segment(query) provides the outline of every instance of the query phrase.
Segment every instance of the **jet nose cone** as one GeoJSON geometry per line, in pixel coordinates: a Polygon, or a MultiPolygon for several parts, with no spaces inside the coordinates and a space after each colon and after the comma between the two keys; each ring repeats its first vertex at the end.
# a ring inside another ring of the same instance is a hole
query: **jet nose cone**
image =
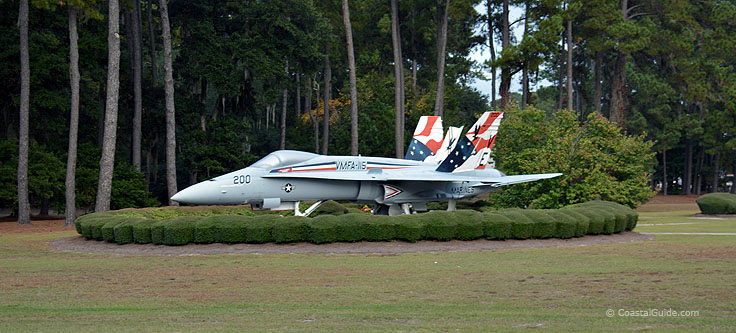
{"type": "Polygon", "coordinates": [[[171,197],[171,200],[176,201],[180,203],[193,204],[198,204],[202,200],[200,191],[197,188],[197,184],[189,187],[178,192],[171,197]]]}
{"type": "Polygon", "coordinates": [[[174,201],[181,202],[183,199],[182,191],[180,191],[173,195],[170,199],[174,201]]]}

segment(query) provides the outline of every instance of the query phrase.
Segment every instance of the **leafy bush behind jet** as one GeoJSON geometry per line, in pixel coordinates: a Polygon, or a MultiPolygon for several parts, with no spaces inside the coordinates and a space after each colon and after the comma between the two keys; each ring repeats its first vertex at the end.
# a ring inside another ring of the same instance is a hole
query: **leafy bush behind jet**
{"type": "Polygon", "coordinates": [[[294,210],[296,215],[307,215],[327,200],[340,200],[374,204],[374,214],[394,215],[416,211],[427,211],[426,202],[449,200],[448,210],[455,210],[455,200],[493,191],[502,186],[557,177],[562,173],[533,174],[509,176],[487,165],[503,114],[502,112],[485,112],[464,136],[460,137],[462,128],[450,127],[444,137],[441,117],[434,116],[424,116],[420,119],[404,159],[360,156],[326,156],[307,152],[288,150],[275,151],[250,166],[191,186],[175,194],[171,199],[181,203],[197,205],[226,205],[251,204],[254,209],[294,210]],[[299,209],[300,201],[317,201],[303,213],[299,209]]]}

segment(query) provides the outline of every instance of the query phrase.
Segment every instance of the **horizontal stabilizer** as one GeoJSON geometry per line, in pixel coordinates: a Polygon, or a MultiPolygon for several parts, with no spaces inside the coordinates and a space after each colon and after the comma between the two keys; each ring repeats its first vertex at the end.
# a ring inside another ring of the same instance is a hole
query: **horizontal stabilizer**
{"type": "Polygon", "coordinates": [[[506,176],[500,177],[490,180],[485,180],[481,181],[481,184],[475,185],[475,187],[490,186],[494,187],[498,187],[516,184],[535,181],[544,179],[548,179],[560,176],[563,174],[561,173],[547,173],[545,174],[540,174],[518,175],[506,176]]]}

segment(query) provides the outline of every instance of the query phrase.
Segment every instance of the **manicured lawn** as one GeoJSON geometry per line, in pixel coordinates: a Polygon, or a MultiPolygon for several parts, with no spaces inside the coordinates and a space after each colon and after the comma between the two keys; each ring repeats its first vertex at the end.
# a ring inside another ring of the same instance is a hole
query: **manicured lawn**
{"type": "MultiPolygon", "coordinates": [[[[56,252],[49,249],[50,240],[77,235],[72,231],[1,234],[0,241],[0,331],[78,331],[285,330],[508,330],[539,327],[557,330],[732,330],[736,323],[736,236],[655,236],[654,241],[587,246],[455,253],[429,253],[390,255],[264,255],[128,256],[56,252]],[[629,311],[650,309],[699,310],[697,317],[619,317],[619,309],[629,311]],[[614,309],[614,317],[606,316],[607,309],[614,309]]],[[[636,232],[721,232],[736,224],[736,220],[697,220],[689,218],[693,211],[642,212],[640,223],[708,222],[703,224],[637,227],[636,232]]]]}

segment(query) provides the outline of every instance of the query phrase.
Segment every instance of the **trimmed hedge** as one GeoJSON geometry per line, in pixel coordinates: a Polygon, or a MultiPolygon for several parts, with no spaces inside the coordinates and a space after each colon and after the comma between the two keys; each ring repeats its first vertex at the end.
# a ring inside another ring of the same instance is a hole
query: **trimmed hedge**
{"type": "Polygon", "coordinates": [[[563,239],[588,235],[615,233],[634,229],[638,220],[638,214],[630,208],[612,202],[592,201],[555,210],[508,209],[482,213],[474,210],[438,211],[420,214],[392,216],[374,216],[358,213],[339,215],[323,215],[313,218],[271,214],[256,216],[238,215],[217,215],[211,216],[195,215],[183,216],[171,219],[157,220],[142,217],[136,211],[126,210],[127,217],[111,213],[97,213],[85,215],[77,219],[76,231],[86,238],[126,244],[131,242],[170,245],[221,243],[285,243],[308,242],[319,244],[336,242],[385,241],[398,240],[412,242],[423,240],[447,241],[452,240],[472,240],[482,238],[494,240],[544,238],[554,237],[563,239]]]}
{"type": "Polygon", "coordinates": [[[144,219],[138,218],[131,218],[121,223],[116,225],[113,229],[114,237],[114,241],[118,244],[126,244],[134,242],[134,227],[139,224],[148,221],[144,219]]]}
{"type": "Polygon", "coordinates": [[[566,214],[556,210],[547,210],[543,212],[554,219],[555,227],[554,237],[564,239],[575,237],[577,228],[577,224],[576,220],[572,217],[566,214]]]}
{"type": "MultiPolygon", "coordinates": [[[[272,241],[276,243],[292,243],[301,242],[309,240],[310,232],[309,224],[310,219],[306,217],[290,216],[286,217],[280,217],[278,223],[273,223],[272,236],[272,241]]],[[[332,228],[332,233],[334,234],[336,230],[332,228]]]]}
{"type": "Polygon", "coordinates": [[[321,215],[343,215],[348,213],[348,208],[341,204],[337,202],[332,200],[328,200],[322,204],[312,213],[318,216],[321,215]]]}
{"type": "Polygon", "coordinates": [[[563,209],[554,211],[555,212],[569,216],[575,223],[576,227],[574,235],[576,237],[580,237],[586,235],[589,231],[591,219],[585,215],[575,210],[567,209],[563,209]]]}
{"type": "Polygon", "coordinates": [[[194,233],[195,225],[203,218],[199,216],[188,216],[177,218],[164,225],[163,244],[168,245],[185,245],[194,241],[194,233]]]}
{"type": "Polygon", "coordinates": [[[724,193],[709,193],[699,197],[696,201],[700,209],[703,214],[736,214],[736,194],[724,193]]]}
{"type": "Polygon", "coordinates": [[[508,217],[504,215],[496,213],[484,213],[481,218],[481,222],[483,227],[483,233],[485,238],[491,240],[505,240],[511,238],[511,232],[512,220],[508,217]]]}
{"type": "Polygon", "coordinates": [[[135,243],[142,244],[152,243],[151,231],[152,225],[158,221],[152,220],[143,220],[136,223],[132,226],[133,234],[133,239],[135,243]]]}
{"type": "Polygon", "coordinates": [[[397,222],[396,231],[396,239],[414,243],[419,240],[424,239],[426,234],[426,224],[424,220],[420,216],[415,214],[416,215],[401,215],[396,218],[397,222]]]}

